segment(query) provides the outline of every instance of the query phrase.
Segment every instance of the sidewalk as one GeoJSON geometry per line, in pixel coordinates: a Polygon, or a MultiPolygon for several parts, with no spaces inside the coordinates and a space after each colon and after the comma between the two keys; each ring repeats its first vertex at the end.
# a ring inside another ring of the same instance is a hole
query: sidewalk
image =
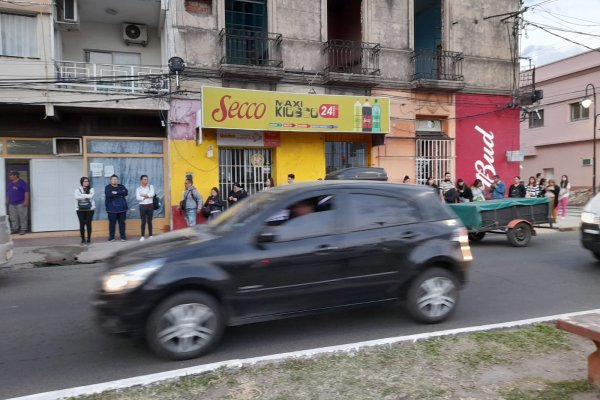
{"type": "Polygon", "coordinates": [[[104,236],[93,239],[90,245],[80,245],[79,232],[72,232],[33,233],[22,236],[13,235],[14,251],[13,259],[3,268],[24,268],[34,266],[66,265],[80,263],[92,263],[104,260],[111,256],[113,252],[138,243],[140,237],[133,237],[126,242],[119,241],[109,242],[104,236]]]}
{"type": "MultiPolygon", "coordinates": [[[[139,237],[131,237],[128,242],[108,242],[105,237],[94,238],[91,244],[86,246],[80,246],[79,232],[72,231],[68,232],[34,233],[21,236],[13,234],[12,238],[15,246],[13,260],[2,268],[21,268],[34,266],[66,265],[80,263],[93,263],[107,259],[112,253],[138,242],[139,237]]],[[[566,219],[559,218],[556,224],[551,228],[547,225],[537,228],[538,232],[573,231],[579,230],[580,224],[581,207],[568,208],[566,219]]]]}

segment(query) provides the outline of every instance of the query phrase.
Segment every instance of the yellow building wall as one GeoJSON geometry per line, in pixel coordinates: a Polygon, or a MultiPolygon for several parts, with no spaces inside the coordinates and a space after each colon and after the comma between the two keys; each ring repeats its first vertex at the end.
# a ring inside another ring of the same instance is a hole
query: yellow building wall
{"type": "Polygon", "coordinates": [[[316,133],[282,132],[280,137],[281,139],[281,146],[274,149],[274,164],[275,168],[273,177],[276,185],[287,184],[287,175],[291,173],[295,174],[296,182],[317,180],[319,178],[323,179],[325,176],[325,142],[322,134],[316,133]]]}
{"type": "Polygon", "coordinates": [[[185,189],[184,184],[187,175],[193,175],[194,185],[205,200],[210,194],[211,187],[219,187],[218,160],[218,150],[214,131],[203,132],[203,140],[202,144],[198,144],[196,140],[169,140],[169,148],[171,195],[172,205],[177,205],[182,198],[185,189]],[[209,150],[212,145],[212,156],[211,158],[209,150]]]}

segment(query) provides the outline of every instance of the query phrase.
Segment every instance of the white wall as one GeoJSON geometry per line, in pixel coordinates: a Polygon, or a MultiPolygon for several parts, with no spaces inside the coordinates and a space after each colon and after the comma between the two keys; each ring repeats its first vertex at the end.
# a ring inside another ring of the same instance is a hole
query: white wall
{"type": "Polygon", "coordinates": [[[122,24],[107,24],[81,21],[80,27],[80,31],[66,32],[62,32],[62,44],[63,50],[61,58],[62,61],[85,61],[85,50],[102,50],[107,51],[141,53],[141,64],[149,66],[156,65],[162,65],[161,50],[161,38],[158,36],[156,28],[148,28],[148,45],[145,47],[138,45],[128,45],[123,41],[122,28],[122,24]]]}

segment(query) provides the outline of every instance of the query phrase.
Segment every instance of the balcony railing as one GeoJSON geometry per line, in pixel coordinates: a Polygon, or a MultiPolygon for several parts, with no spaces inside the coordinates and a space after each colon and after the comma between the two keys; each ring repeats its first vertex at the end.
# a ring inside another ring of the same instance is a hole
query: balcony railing
{"type": "Polygon", "coordinates": [[[219,36],[223,51],[224,56],[221,60],[221,64],[229,64],[281,68],[283,65],[281,50],[282,34],[232,28],[226,28],[221,30],[219,36]]]}
{"type": "Polygon", "coordinates": [[[130,65],[96,64],[82,62],[64,61],[57,61],[55,65],[57,77],[57,86],[61,88],[75,89],[84,91],[108,93],[160,94],[169,93],[169,79],[167,70],[160,67],[153,67],[130,65]]]}
{"type": "Polygon", "coordinates": [[[372,75],[380,75],[379,60],[380,44],[333,39],[324,43],[324,50],[328,57],[328,66],[325,68],[326,72],[355,74],[372,75]]]}
{"type": "Polygon", "coordinates": [[[458,52],[454,52],[437,49],[419,49],[414,51],[412,59],[414,70],[413,80],[436,80],[459,81],[463,81],[462,68],[463,54],[458,52]]]}

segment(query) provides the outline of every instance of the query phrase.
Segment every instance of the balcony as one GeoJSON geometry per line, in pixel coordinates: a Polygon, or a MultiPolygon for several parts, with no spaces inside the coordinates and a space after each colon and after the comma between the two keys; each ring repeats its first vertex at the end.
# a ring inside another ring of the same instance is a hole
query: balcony
{"type": "Polygon", "coordinates": [[[220,30],[219,37],[222,49],[224,55],[221,60],[220,70],[222,76],[234,76],[251,77],[260,76],[264,78],[279,79],[283,78],[283,64],[281,51],[282,35],[277,33],[230,28],[220,30]]]}
{"type": "Polygon", "coordinates": [[[447,51],[439,49],[419,49],[414,51],[412,59],[414,73],[412,79],[415,88],[446,90],[452,91],[462,89],[464,86],[462,71],[462,62],[464,58],[462,53],[447,51]]]}
{"type": "Polygon", "coordinates": [[[165,68],[133,65],[95,64],[83,62],[65,61],[57,61],[55,64],[57,80],[56,86],[59,88],[98,93],[131,94],[163,94],[169,92],[169,81],[168,72],[165,68]]]}
{"type": "Polygon", "coordinates": [[[344,83],[352,83],[363,84],[377,81],[380,74],[379,61],[380,44],[335,39],[331,39],[325,43],[323,49],[327,56],[328,63],[325,69],[325,74],[327,82],[344,83]]]}

